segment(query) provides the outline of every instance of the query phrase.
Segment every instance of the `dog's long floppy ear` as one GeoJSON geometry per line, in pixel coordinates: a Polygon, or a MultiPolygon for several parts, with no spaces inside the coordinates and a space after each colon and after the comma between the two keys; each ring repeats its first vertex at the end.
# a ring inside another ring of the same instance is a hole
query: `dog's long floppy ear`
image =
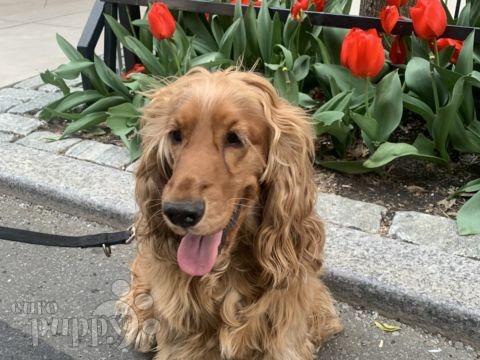
{"type": "Polygon", "coordinates": [[[288,278],[295,276],[303,277],[306,271],[319,271],[321,266],[324,241],[324,227],[315,212],[316,188],[313,178],[314,138],[313,128],[306,115],[300,108],[291,105],[279,97],[269,82],[257,76],[246,78],[249,84],[258,88],[264,94],[259,96],[264,109],[265,116],[270,125],[269,153],[266,168],[261,180],[262,189],[261,200],[263,207],[263,216],[255,243],[258,261],[262,269],[261,281],[267,286],[278,288],[288,286],[288,278]]]}
{"type": "Polygon", "coordinates": [[[151,94],[151,102],[143,111],[141,122],[142,146],[142,154],[135,172],[136,178],[136,199],[139,210],[139,215],[137,218],[137,233],[144,239],[150,238],[157,233],[164,230],[164,223],[161,210],[162,205],[161,200],[163,189],[171,175],[171,161],[167,143],[167,131],[166,127],[167,119],[167,110],[166,99],[170,92],[169,86],[167,86],[151,94]]]}

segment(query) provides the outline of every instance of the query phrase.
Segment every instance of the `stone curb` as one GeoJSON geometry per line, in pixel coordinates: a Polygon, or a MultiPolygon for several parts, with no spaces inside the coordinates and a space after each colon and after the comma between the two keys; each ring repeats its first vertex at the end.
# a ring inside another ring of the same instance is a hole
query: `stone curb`
{"type": "MultiPolygon", "coordinates": [[[[325,279],[338,299],[378,310],[386,315],[436,330],[448,336],[480,346],[480,290],[477,284],[480,277],[480,236],[457,237],[453,220],[412,212],[396,212],[388,234],[389,238],[378,236],[386,209],[381,206],[348,199],[332,194],[320,194],[317,203],[317,211],[327,223],[327,268],[325,279]]],[[[135,177],[129,172],[134,170],[136,163],[130,165],[123,148],[89,141],[72,140],[49,144],[45,139],[56,134],[37,131],[42,123],[28,116],[1,113],[7,111],[0,106],[0,189],[27,199],[49,204],[70,213],[115,226],[129,226],[136,211],[133,193],[135,177]]],[[[41,88],[37,80],[31,79],[25,84],[18,84],[0,91],[0,104],[7,108],[15,102],[14,97],[23,104],[33,103],[41,88]]]]}
{"type": "Polygon", "coordinates": [[[329,224],[327,228],[327,270],[325,274],[326,282],[337,298],[347,302],[374,309],[393,318],[398,318],[405,322],[420,326],[427,327],[429,331],[437,331],[451,338],[467,342],[480,347],[480,287],[478,286],[480,277],[480,262],[475,260],[453,255],[431,248],[403,242],[329,224]]]}
{"type": "Polygon", "coordinates": [[[135,205],[133,196],[134,178],[131,173],[43,151],[9,143],[0,143],[0,186],[10,193],[59,206],[69,212],[105,223],[124,226],[131,223],[135,210],[135,205]]]}

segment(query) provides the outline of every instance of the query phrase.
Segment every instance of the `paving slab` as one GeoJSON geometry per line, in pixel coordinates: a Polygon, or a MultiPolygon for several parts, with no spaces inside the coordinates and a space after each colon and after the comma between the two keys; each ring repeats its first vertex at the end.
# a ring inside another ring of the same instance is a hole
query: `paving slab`
{"type": "Polygon", "coordinates": [[[456,223],[454,220],[417,212],[406,212],[400,211],[395,214],[389,232],[389,236],[401,240],[416,244],[437,248],[452,254],[473,258],[480,260],[480,235],[460,236],[457,231],[456,223]]]}
{"type": "Polygon", "coordinates": [[[69,138],[60,140],[56,140],[62,135],[47,131],[36,131],[25,137],[17,141],[16,144],[18,144],[32,148],[51,152],[59,154],[63,153],[73,146],[81,141],[81,139],[75,138],[69,138]]]}
{"type": "MultiPolygon", "coordinates": [[[[70,87],[71,92],[76,91],[83,90],[83,88],[78,88],[81,86],[82,82],[81,78],[75,78],[77,79],[65,80],[66,85],[70,87]]],[[[39,91],[47,92],[52,93],[60,93],[61,91],[59,88],[51,84],[46,84],[42,82],[43,85],[38,88],[39,91]]]]}
{"type": "Polygon", "coordinates": [[[316,205],[317,211],[324,220],[344,226],[372,233],[377,233],[380,229],[382,218],[387,211],[385,207],[378,205],[354,200],[328,193],[320,193],[316,205]]]}
{"type": "Polygon", "coordinates": [[[37,90],[39,87],[45,84],[39,75],[36,76],[32,77],[19,82],[13,85],[14,88],[27,89],[37,90]]]}
{"type": "Polygon", "coordinates": [[[126,170],[127,171],[134,173],[136,170],[139,164],[139,160],[138,160],[134,162],[127,167],[126,170]]]}
{"type": "Polygon", "coordinates": [[[28,101],[37,97],[40,93],[34,90],[28,89],[6,88],[2,88],[4,89],[0,89],[0,98],[8,98],[24,102],[28,101]]]}
{"type": "Polygon", "coordinates": [[[37,129],[42,125],[42,122],[36,119],[31,118],[23,116],[12,114],[0,114],[0,131],[2,132],[11,133],[23,136],[27,135],[37,129]]]}
{"type": "Polygon", "coordinates": [[[392,318],[399,318],[404,321],[423,326],[433,331],[437,331],[447,336],[480,346],[480,287],[478,286],[480,277],[480,261],[454,255],[429,247],[402,242],[372,234],[328,224],[327,229],[326,261],[327,267],[325,278],[328,285],[337,297],[343,301],[375,309],[392,318]]]}
{"type": "Polygon", "coordinates": [[[37,95],[32,99],[21,104],[19,104],[8,110],[9,113],[20,114],[35,114],[46,106],[61,98],[63,95],[60,93],[51,93],[43,92],[39,91],[37,95]]]}
{"type": "Polygon", "coordinates": [[[130,224],[135,213],[134,188],[134,178],[131,173],[34,149],[12,143],[0,143],[0,187],[12,193],[43,202],[54,204],[59,207],[80,214],[89,218],[124,226],[130,224]]]}
{"type": "Polygon", "coordinates": [[[105,144],[89,140],[85,140],[70,148],[66,153],[66,155],[78,159],[90,161],[99,164],[119,168],[123,168],[129,164],[130,164],[131,160],[130,154],[126,148],[109,144],[105,144]]]}
{"type": "Polygon", "coordinates": [[[11,108],[22,103],[22,101],[18,99],[15,99],[11,97],[0,97],[0,113],[2,113],[6,112],[11,108]]]}
{"type": "Polygon", "coordinates": [[[3,142],[11,142],[15,140],[16,136],[14,134],[8,133],[0,132],[0,143],[3,142]]]}
{"type": "Polygon", "coordinates": [[[53,85],[49,84],[44,84],[37,89],[40,91],[41,91],[49,93],[60,93],[61,91],[59,88],[53,85]]]}

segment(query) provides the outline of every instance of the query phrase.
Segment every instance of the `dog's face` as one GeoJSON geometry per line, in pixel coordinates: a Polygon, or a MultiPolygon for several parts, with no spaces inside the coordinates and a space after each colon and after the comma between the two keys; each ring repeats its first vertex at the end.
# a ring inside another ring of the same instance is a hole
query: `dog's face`
{"type": "Polygon", "coordinates": [[[166,138],[165,145],[169,152],[171,171],[171,176],[163,189],[162,198],[162,207],[164,219],[169,227],[180,236],[177,253],[177,258],[180,268],[185,272],[194,276],[201,276],[211,271],[219,257],[228,256],[235,244],[235,235],[255,204],[259,190],[259,180],[265,168],[268,151],[269,128],[265,119],[262,104],[252,91],[252,87],[240,81],[226,77],[213,78],[211,74],[209,80],[194,78],[184,86],[180,86],[172,97],[162,100],[167,102],[167,114],[164,134],[166,138]]]}
{"type": "Polygon", "coordinates": [[[144,111],[142,122],[142,138],[143,152],[136,173],[136,194],[140,212],[137,221],[137,233],[149,250],[170,263],[176,262],[185,273],[194,276],[202,276],[212,271],[217,263],[219,271],[226,269],[233,255],[240,257],[233,262],[253,261],[260,272],[258,280],[266,287],[281,286],[291,274],[301,274],[305,269],[305,263],[319,266],[315,260],[323,247],[323,233],[320,224],[312,214],[315,196],[315,185],[312,179],[312,161],[314,152],[313,129],[304,112],[280,98],[268,80],[252,73],[229,70],[211,73],[204,69],[197,68],[153,94],[151,103],[144,111]],[[245,246],[237,246],[240,240],[245,246]]]}

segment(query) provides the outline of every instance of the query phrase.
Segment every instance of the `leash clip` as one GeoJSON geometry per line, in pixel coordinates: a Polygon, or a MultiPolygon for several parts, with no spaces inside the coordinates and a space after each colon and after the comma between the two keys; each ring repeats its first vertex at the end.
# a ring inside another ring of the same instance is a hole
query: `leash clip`
{"type": "Polygon", "coordinates": [[[135,225],[132,224],[127,230],[129,231],[131,235],[129,237],[125,242],[125,244],[129,244],[132,243],[136,236],[136,230],[135,225]]]}
{"type": "Polygon", "coordinates": [[[107,257],[111,257],[112,251],[110,245],[102,244],[103,250],[106,256],[107,257]]]}

